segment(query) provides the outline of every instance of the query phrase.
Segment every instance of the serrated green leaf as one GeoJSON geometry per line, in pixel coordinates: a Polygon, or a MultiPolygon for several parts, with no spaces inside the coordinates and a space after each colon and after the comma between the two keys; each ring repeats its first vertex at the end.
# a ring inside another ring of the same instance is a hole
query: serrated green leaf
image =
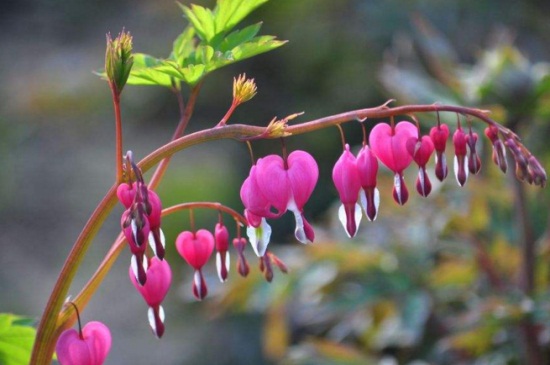
{"type": "Polygon", "coordinates": [[[209,43],[216,34],[216,27],[215,22],[214,15],[210,9],[195,4],[191,4],[191,8],[180,4],[179,5],[183,11],[186,18],[190,21],[198,35],[201,39],[209,43]]]}
{"type": "Polygon", "coordinates": [[[26,365],[29,363],[36,332],[34,328],[27,325],[23,325],[20,323],[27,323],[28,319],[11,314],[0,314],[0,364],[5,365],[26,365]]]}
{"type": "Polygon", "coordinates": [[[207,65],[212,59],[214,55],[214,48],[210,46],[206,45],[205,46],[201,46],[197,47],[196,52],[196,60],[195,64],[200,64],[207,65]]]}
{"type": "Polygon", "coordinates": [[[252,40],[234,48],[232,52],[235,62],[238,61],[255,56],[256,55],[270,51],[283,45],[287,42],[285,41],[276,40],[274,36],[260,36],[252,39],[252,40]]]}
{"type": "Polygon", "coordinates": [[[182,65],[184,64],[184,60],[188,58],[195,49],[195,40],[194,42],[195,31],[193,27],[189,26],[176,38],[173,44],[173,49],[170,58],[177,62],[178,64],[182,65]]]}
{"type": "Polygon", "coordinates": [[[227,52],[240,45],[253,39],[259,31],[261,27],[262,23],[261,22],[249,26],[242,29],[243,30],[238,30],[231,33],[224,39],[219,48],[221,52],[227,52]]]}
{"type": "Polygon", "coordinates": [[[158,70],[165,62],[149,55],[138,53],[134,55],[134,67],[133,67],[127,82],[128,84],[137,85],[156,85],[168,87],[173,87],[173,81],[169,74],[158,70]]]}
{"type": "Polygon", "coordinates": [[[215,17],[215,27],[218,34],[228,32],[254,10],[269,0],[218,0],[217,5],[214,11],[215,17]]]}

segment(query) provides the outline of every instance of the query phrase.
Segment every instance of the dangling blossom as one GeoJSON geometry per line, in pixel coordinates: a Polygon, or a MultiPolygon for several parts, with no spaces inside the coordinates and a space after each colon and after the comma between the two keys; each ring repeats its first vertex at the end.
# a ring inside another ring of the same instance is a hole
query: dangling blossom
{"type": "Polygon", "coordinates": [[[447,125],[445,124],[438,123],[438,125],[431,128],[430,133],[430,137],[433,143],[436,152],[435,159],[436,166],[435,167],[435,174],[437,178],[441,181],[445,179],[448,173],[448,168],[446,160],[445,152],[447,140],[450,133],[447,125]]]}
{"type": "Polygon", "coordinates": [[[240,195],[245,208],[245,215],[250,224],[247,230],[251,244],[255,246],[254,242],[258,243],[255,252],[261,257],[264,253],[268,243],[265,239],[270,231],[264,218],[277,218],[281,216],[288,210],[292,211],[295,217],[296,224],[295,235],[298,240],[303,243],[312,242],[314,238],[314,231],[303,215],[303,207],[311,195],[318,179],[318,167],[312,156],[303,151],[293,151],[285,161],[280,156],[272,155],[259,159],[255,165],[251,168],[249,176],[244,182],[241,188],[240,195]]]}
{"type": "Polygon", "coordinates": [[[464,186],[467,180],[469,170],[466,166],[467,152],[467,139],[466,135],[459,124],[456,131],[453,135],[453,143],[455,152],[454,163],[454,170],[456,179],[459,186],[464,186]]]}
{"type": "Polygon", "coordinates": [[[413,124],[407,121],[403,121],[394,126],[383,123],[377,124],[370,133],[369,138],[369,144],[372,150],[379,160],[394,173],[393,199],[400,205],[406,204],[409,194],[403,176],[403,171],[409,166],[412,161],[412,156],[407,149],[407,142],[411,139],[416,139],[417,135],[417,127],[413,124]]]}
{"type": "Polygon", "coordinates": [[[57,341],[56,346],[57,359],[60,365],[103,365],[110,350],[112,341],[110,331],[107,326],[97,321],[93,321],[86,324],[81,330],[77,331],[74,329],[68,329],[62,332],[57,341]]]}
{"type": "Polygon", "coordinates": [[[232,243],[238,254],[237,265],[237,271],[242,277],[246,277],[249,273],[249,266],[246,259],[244,255],[244,251],[246,247],[246,239],[240,237],[236,237],[238,238],[234,238],[232,243]]]}
{"type": "Polygon", "coordinates": [[[349,145],[346,144],[343,153],[335,164],[332,173],[332,178],[339,195],[342,205],[340,206],[338,216],[349,237],[354,237],[356,233],[361,220],[362,214],[360,206],[357,203],[361,187],[361,183],[356,163],[356,157],[350,152],[349,145]]]}
{"type": "Polygon", "coordinates": [[[364,211],[365,211],[367,217],[370,221],[374,221],[376,219],[378,212],[380,200],[380,196],[379,191],[376,186],[377,184],[378,160],[368,145],[364,145],[358,154],[356,161],[357,170],[362,189],[360,192],[360,202],[364,211]]]}
{"type": "Polygon", "coordinates": [[[421,196],[426,197],[431,193],[432,186],[426,171],[426,166],[434,150],[434,145],[431,138],[427,136],[421,136],[419,134],[417,139],[410,139],[407,146],[409,152],[413,157],[413,159],[419,168],[418,175],[416,181],[416,190],[421,196]]]}
{"type": "Polygon", "coordinates": [[[478,134],[472,131],[471,127],[470,127],[468,135],[466,136],[466,140],[469,152],[468,157],[468,166],[469,172],[475,175],[478,174],[481,169],[481,160],[476,150],[476,146],[478,138],[478,134]]]}
{"type": "Polygon", "coordinates": [[[207,294],[207,286],[202,273],[202,267],[206,264],[214,249],[215,244],[214,236],[207,230],[201,229],[195,232],[185,231],[179,234],[176,240],[176,247],[178,252],[195,271],[193,281],[193,294],[199,301],[205,298],[207,294]]]}
{"type": "Polygon", "coordinates": [[[161,259],[163,259],[165,254],[165,237],[161,227],[161,218],[162,204],[158,195],[152,190],[148,189],[147,185],[139,181],[132,184],[122,183],[117,188],[117,196],[120,202],[128,209],[130,208],[135,201],[137,196],[145,205],[147,218],[149,221],[150,230],[148,238],[149,243],[155,255],[161,259]]]}
{"type": "Polygon", "coordinates": [[[220,222],[216,224],[215,229],[214,238],[215,236],[216,259],[216,263],[217,271],[219,278],[221,282],[225,282],[227,280],[230,264],[230,258],[228,250],[229,248],[229,234],[227,228],[224,224],[220,222]]]}
{"type": "Polygon", "coordinates": [[[162,260],[156,257],[151,257],[149,268],[147,271],[147,279],[145,285],[140,285],[137,281],[131,267],[129,273],[130,279],[145,301],[149,305],[148,316],[149,323],[154,334],[158,338],[162,337],[165,329],[164,324],[165,315],[164,310],[161,304],[165,297],[169,289],[171,283],[172,275],[170,267],[166,260],[162,260]]]}
{"type": "Polygon", "coordinates": [[[140,284],[144,285],[146,281],[147,261],[145,257],[146,247],[146,242],[150,232],[149,220],[148,219],[145,212],[145,205],[141,202],[136,202],[122,214],[121,221],[121,225],[123,233],[128,243],[130,250],[132,253],[132,269],[135,277],[140,284]]]}
{"type": "Polygon", "coordinates": [[[503,143],[499,138],[498,133],[498,128],[494,126],[490,126],[485,129],[485,134],[490,140],[493,146],[492,157],[493,162],[500,168],[502,172],[506,173],[507,169],[506,151],[505,147],[503,143]]]}

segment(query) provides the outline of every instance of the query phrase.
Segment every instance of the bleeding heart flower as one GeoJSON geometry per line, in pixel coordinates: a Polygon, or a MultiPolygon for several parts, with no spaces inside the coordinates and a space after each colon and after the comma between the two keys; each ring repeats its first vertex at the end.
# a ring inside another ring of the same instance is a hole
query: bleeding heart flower
{"type": "Polygon", "coordinates": [[[459,186],[464,186],[468,177],[468,173],[469,171],[466,167],[467,144],[467,140],[466,135],[462,129],[459,124],[457,129],[453,135],[453,144],[455,149],[454,166],[454,170],[457,182],[458,182],[459,186]]]}
{"type": "Polygon", "coordinates": [[[357,157],[356,162],[357,170],[362,189],[360,192],[360,202],[369,220],[374,221],[378,213],[380,198],[378,189],[376,188],[377,182],[378,160],[367,144],[360,151],[357,157]]]}
{"type": "Polygon", "coordinates": [[[434,145],[431,138],[427,136],[420,137],[416,140],[410,139],[407,147],[415,162],[419,167],[416,183],[416,188],[419,194],[424,197],[427,197],[431,191],[432,186],[426,171],[426,166],[434,150],[434,145]]]}
{"type": "Polygon", "coordinates": [[[468,161],[468,168],[471,174],[478,174],[481,168],[481,160],[476,150],[476,145],[478,138],[478,134],[474,132],[473,133],[470,127],[469,133],[466,137],[467,145],[469,150],[468,161]]]}
{"type": "Polygon", "coordinates": [[[226,226],[221,223],[217,223],[215,227],[215,235],[216,261],[217,272],[221,282],[225,282],[227,280],[230,264],[230,259],[228,250],[229,248],[229,234],[226,226]]]}
{"type": "Polygon", "coordinates": [[[431,128],[430,133],[430,137],[432,140],[436,152],[435,159],[436,165],[435,170],[435,174],[437,178],[441,181],[445,179],[448,173],[448,169],[445,155],[446,143],[449,136],[449,130],[447,124],[439,124],[436,126],[431,128]]]}
{"type": "Polygon", "coordinates": [[[357,169],[356,160],[355,156],[349,151],[349,145],[346,144],[342,154],[334,166],[332,173],[333,181],[338,192],[342,203],[339,209],[339,218],[349,237],[354,237],[356,233],[362,216],[361,209],[357,202],[361,187],[361,183],[357,169]]]}
{"type": "MultiPolygon", "coordinates": [[[[296,223],[295,236],[302,243],[312,242],[314,238],[314,231],[303,215],[303,207],[311,195],[318,179],[318,167],[312,156],[303,151],[293,151],[285,161],[278,155],[270,155],[258,160],[255,166],[251,168],[249,176],[242,185],[240,193],[241,199],[245,207],[245,214],[249,222],[250,228],[259,228],[262,223],[262,218],[278,218],[288,210],[294,213],[296,223]]],[[[266,250],[254,250],[262,256],[266,250]]]]}
{"type": "Polygon", "coordinates": [[[394,179],[393,196],[395,201],[401,205],[405,204],[408,199],[408,192],[403,177],[403,172],[410,164],[413,158],[407,149],[407,142],[411,139],[416,139],[417,135],[417,127],[413,124],[406,121],[401,121],[394,127],[384,123],[377,124],[372,130],[369,136],[369,144],[374,153],[382,163],[395,173],[394,179]]]}
{"type": "Polygon", "coordinates": [[[56,345],[56,349],[58,360],[61,365],[102,365],[104,362],[111,348],[111,334],[107,326],[100,322],[92,321],[85,325],[80,333],[74,329],[65,330],[59,337],[56,345]]]}
{"type": "Polygon", "coordinates": [[[179,234],[176,240],[176,246],[177,250],[187,263],[195,269],[193,284],[193,293],[198,300],[201,300],[205,298],[207,294],[207,287],[201,269],[206,264],[214,249],[215,241],[212,233],[204,229],[201,229],[196,232],[185,231],[179,234]]]}

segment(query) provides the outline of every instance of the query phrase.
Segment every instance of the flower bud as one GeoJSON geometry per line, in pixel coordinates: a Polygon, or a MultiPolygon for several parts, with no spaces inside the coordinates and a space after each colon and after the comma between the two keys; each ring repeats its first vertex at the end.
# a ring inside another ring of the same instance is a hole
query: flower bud
{"type": "Polygon", "coordinates": [[[105,60],[105,72],[110,85],[116,95],[120,95],[121,92],[127,81],[133,64],[132,47],[132,38],[130,33],[123,31],[113,40],[110,34],[107,34],[107,42],[105,60]]]}

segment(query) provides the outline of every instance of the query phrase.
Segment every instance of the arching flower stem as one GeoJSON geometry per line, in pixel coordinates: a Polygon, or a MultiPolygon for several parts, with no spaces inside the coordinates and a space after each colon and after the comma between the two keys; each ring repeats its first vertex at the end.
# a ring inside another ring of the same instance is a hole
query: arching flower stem
{"type": "MultiPolygon", "coordinates": [[[[458,106],[437,104],[427,105],[411,105],[389,108],[388,102],[378,107],[354,110],[317,119],[291,126],[286,126],[282,129],[277,129],[278,133],[269,133],[268,127],[263,127],[239,124],[207,129],[180,137],[160,147],[141,160],[138,165],[144,173],[156,165],[160,164],[149,186],[154,189],[161,180],[169,160],[161,161],[184,149],[213,140],[230,139],[245,141],[258,136],[268,139],[279,138],[283,135],[296,135],[303,134],[343,123],[367,118],[373,120],[414,113],[437,112],[451,112],[472,116],[497,129],[505,138],[513,138],[521,149],[530,154],[520,142],[515,133],[488,117],[488,111],[472,108],[458,106]]],[[[50,296],[37,331],[37,335],[31,363],[37,365],[45,365],[51,362],[56,340],[61,331],[73,323],[75,317],[67,310],[62,310],[63,303],[79,266],[93,239],[117,202],[116,194],[117,182],[108,191],[92,214],[72,247],[50,296]]],[[[92,277],[74,301],[82,310],[95,292],[124,247],[122,235],[119,235],[92,277]]],[[[184,132],[192,112],[198,92],[198,85],[192,92],[183,116],[174,135],[180,135],[184,132]]]]}

